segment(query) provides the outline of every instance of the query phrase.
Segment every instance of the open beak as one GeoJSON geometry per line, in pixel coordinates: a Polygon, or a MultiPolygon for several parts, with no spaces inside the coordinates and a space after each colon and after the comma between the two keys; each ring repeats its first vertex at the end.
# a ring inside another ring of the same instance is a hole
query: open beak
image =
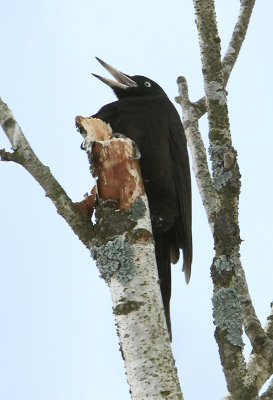
{"type": "Polygon", "coordinates": [[[91,74],[109,86],[114,89],[115,88],[126,89],[129,87],[138,87],[137,83],[133,81],[130,77],[119,71],[97,57],[96,58],[100,63],[116,80],[114,80],[102,77],[96,74],[91,74]]]}

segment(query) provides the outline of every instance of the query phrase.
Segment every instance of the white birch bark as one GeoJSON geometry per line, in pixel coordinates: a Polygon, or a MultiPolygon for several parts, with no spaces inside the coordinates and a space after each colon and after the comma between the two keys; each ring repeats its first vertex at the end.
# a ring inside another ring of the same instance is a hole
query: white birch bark
{"type": "MultiPolygon", "coordinates": [[[[128,283],[121,282],[116,278],[112,278],[109,283],[113,301],[113,308],[117,324],[117,328],[128,381],[130,387],[132,399],[137,400],[146,399],[183,399],[178,380],[177,374],[169,340],[158,281],[158,276],[153,243],[141,241],[132,245],[132,262],[135,272],[128,283]]],[[[136,229],[151,231],[149,218],[147,214],[139,220],[136,229]]],[[[146,210],[148,210],[148,205],[145,198],[146,210]]]]}

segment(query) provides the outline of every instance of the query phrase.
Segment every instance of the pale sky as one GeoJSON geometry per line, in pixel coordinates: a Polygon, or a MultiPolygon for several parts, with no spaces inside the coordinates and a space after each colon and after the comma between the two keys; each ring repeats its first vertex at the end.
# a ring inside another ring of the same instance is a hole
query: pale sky
{"type": "MultiPolygon", "coordinates": [[[[187,77],[192,101],[204,95],[198,43],[192,1],[143,0],[89,1],[57,1],[11,0],[1,5],[0,26],[1,42],[0,95],[12,110],[38,157],[47,165],[74,201],[80,201],[93,184],[85,152],[80,150],[81,137],[74,127],[75,115],[91,116],[103,105],[116,99],[110,89],[92,76],[90,72],[106,74],[94,57],[99,57],[126,73],[144,75],[158,81],[172,101],[177,94],[176,77],[182,75],[187,77]]],[[[20,166],[10,163],[0,163],[1,196],[0,200],[1,242],[0,283],[0,399],[9,400],[130,400],[129,393],[116,334],[109,290],[99,274],[88,252],[64,221],[57,215],[53,205],[33,178],[20,166]]],[[[272,124],[272,16],[273,8],[272,0],[257,1],[246,40],[228,86],[231,129],[242,175],[242,188],[240,212],[243,263],[258,316],[265,323],[273,298],[272,225],[273,221],[272,162],[273,145],[272,124]]],[[[205,213],[195,183],[193,183],[193,231],[194,257],[191,283],[186,287],[180,265],[173,266],[173,291],[171,307],[173,331],[173,349],[185,400],[207,399],[219,400],[227,393],[213,333],[210,268],[213,255],[213,244],[205,213]]],[[[239,0],[216,0],[223,52],[226,48],[238,13],[239,0]]],[[[0,132],[0,148],[10,149],[6,136],[0,132]]],[[[202,118],[202,134],[207,144],[207,122],[202,118]]]]}

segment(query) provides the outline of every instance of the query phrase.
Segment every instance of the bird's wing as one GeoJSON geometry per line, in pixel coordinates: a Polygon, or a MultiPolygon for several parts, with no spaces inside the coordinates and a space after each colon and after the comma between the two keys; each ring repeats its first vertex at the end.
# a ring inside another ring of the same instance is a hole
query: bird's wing
{"type": "Polygon", "coordinates": [[[170,124],[170,146],[172,157],[174,164],[175,185],[179,207],[179,220],[176,227],[177,245],[183,249],[183,270],[185,274],[185,278],[187,283],[189,282],[191,273],[192,253],[192,233],[191,229],[192,219],[191,190],[191,182],[189,162],[186,139],[181,121],[178,115],[174,118],[173,118],[170,124]]]}

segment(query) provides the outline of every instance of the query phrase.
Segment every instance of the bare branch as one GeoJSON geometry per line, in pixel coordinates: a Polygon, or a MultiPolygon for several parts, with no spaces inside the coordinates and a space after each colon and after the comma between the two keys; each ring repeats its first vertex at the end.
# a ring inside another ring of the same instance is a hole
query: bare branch
{"type": "MultiPolygon", "coordinates": [[[[254,330],[254,337],[258,336],[254,343],[255,349],[251,355],[250,359],[248,363],[248,370],[251,375],[253,380],[257,387],[259,391],[266,381],[272,376],[273,372],[273,313],[273,304],[271,304],[271,312],[268,318],[268,322],[264,329],[264,335],[260,333],[260,329],[258,329],[257,335],[254,330]]],[[[254,318],[253,330],[257,327],[254,318]]],[[[265,397],[265,399],[270,399],[270,397],[265,397]]]]}
{"type": "Polygon", "coordinates": [[[256,399],[259,390],[272,373],[273,350],[271,336],[266,334],[273,331],[273,322],[271,318],[264,332],[252,304],[239,255],[240,239],[238,221],[238,203],[240,187],[240,174],[236,159],[236,152],[232,146],[226,104],[226,94],[224,90],[244,40],[251,14],[255,1],[242,1],[240,12],[227,52],[221,65],[220,58],[220,49],[213,1],[205,3],[197,0],[195,2],[205,84],[206,102],[204,97],[195,103],[190,103],[186,79],[181,76],[178,81],[180,95],[177,99],[183,109],[183,117],[187,138],[192,155],[194,169],[199,189],[216,242],[216,255],[212,268],[212,275],[214,283],[214,315],[217,328],[215,333],[218,343],[222,362],[231,394],[228,398],[236,399],[246,395],[248,399],[256,399]],[[198,129],[198,119],[208,110],[210,130],[210,152],[212,161],[213,181],[209,172],[204,145],[198,129]],[[244,326],[245,331],[253,347],[253,351],[249,364],[246,365],[242,351],[236,348],[242,341],[241,337],[242,333],[240,323],[244,326]],[[226,230],[230,229],[230,234],[220,235],[224,225],[226,230]],[[230,243],[229,250],[225,244],[230,243]],[[226,209],[228,202],[230,210],[226,209]]]}
{"type": "MultiPolygon", "coordinates": [[[[240,188],[240,174],[236,159],[236,152],[232,146],[226,103],[226,94],[224,89],[240,50],[244,38],[254,2],[245,1],[241,3],[240,15],[234,31],[230,45],[222,65],[220,61],[220,49],[213,1],[204,3],[196,0],[195,5],[199,33],[210,131],[210,152],[212,161],[213,179],[213,184],[218,194],[220,201],[215,220],[214,231],[216,254],[212,268],[212,275],[214,283],[214,313],[216,328],[215,334],[219,347],[220,354],[230,393],[230,398],[240,398],[257,399],[258,391],[272,373],[273,346],[272,340],[263,329],[252,304],[239,256],[240,239],[238,221],[238,203],[240,188]],[[241,340],[240,320],[243,325],[253,347],[253,351],[250,362],[246,365],[242,352],[239,348],[241,340]]],[[[193,105],[195,109],[195,118],[200,116],[203,112],[202,99],[193,105]]],[[[267,327],[270,331],[272,327],[271,320],[267,327]]],[[[184,103],[188,101],[187,93],[184,103]]]]}
{"type": "Polygon", "coordinates": [[[183,112],[183,123],[188,144],[191,152],[193,167],[197,183],[203,204],[207,213],[209,223],[212,225],[217,208],[218,197],[213,185],[211,176],[209,170],[206,151],[199,129],[198,117],[195,105],[190,102],[187,83],[185,77],[179,77],[178,80],[179,97],[175,99],[181,105],[183,112]]]}
{"type": "Polygon", "coordinates": [[[45,190],[46,196],[50,198],[54,204],[58,212],[67,222],[75,233],[85,245],[86,247],[90,248],[92,235],[92,225],[89,219],[83,216],[51,173],[49,168],[43,164],[41,162],[35,154],[25,137],[19,125],[15,119],[11,111],[5,103],[0,98],[0,123],[8,138],[13,149],[13,153],[6,152],[2,149],[1,154],[2,160],[15,162],[23,166],[45,190]]]}
{"type": "Polygon", "coordinates": [[[235,26],[233,32],[228,48],[222,62],[223,74],[224,83],[226,87],[226,85],[230,76],[232,70],[238,57],[240,51],[245,38],[255,2],[255,0],[242,0],[237,21],[235,26]]]}
{"type": "Polygon", "coordinates": [[[269,321],[265,329],[263,329],[254,309],[248,289],[248,286],[246,281],[245,274],[240,262],[239,261],[236,271],[238,286],[239,299],[242,306],[243,314],[243,321],[244,329],[249,339],[253,349],[247,367],[247,371],[253,383],[259,391],[267,380],[273,373],[273,341],[269,334],[268,334],[272,328],[272,322],[271,318],[272,314],[268,317],[269,321]]]}
{"type": "MultiPolygon", "coordinates": [[[[244,41],[250,20],[255,3],[255,0],[242,0],[237,21],[233,31],[231,39],[229,43],[228,48],[222,62],[223,78],[224,86],[226,86],[230,76],[232,70],[239,55],[242,45],[244,41]]],[[[200,99],[194,103],[198,112],[198,119],[206,112],[206,103],[205,96],[200,99]]]]}
{"type": "Polygon", "coordinates": [[[239,296],[238,279],[236,275],[240,265],[240,255],[239,250],[241,241],[238,220],[238,204],[240,189],[240,174],[238,165],[236,161],[236,152],[232,145],[227,107],[227,101],[221,59],[220,40],[216,21],[214,1],[194,0],[200,46],[209,124],[210,153],[212,162],[213,180],[214,187],[219,197],[219,206],[214,219],[214,233],[216,255],[211,269],[214,286],[213,302],[214,312],[214,321],[216,326],[215,335],[219,348],[220,356],[227,382],[229,392],[234,399],[244,399],[253,400],[258,398],[258,392],[248,372],[243,354],[242,327],[244,316],[239,296]]]}
{"type": "Polygon", "coordinates": [[[253,349],[253,351],[261,351],[261,347],[268,341],[268,337],[265,332],[261,325],[261,323],[257,316],[251,300],[245,275],[244,271],[240,262],[237,267],[236,271],[236,275],[238,284],[238,290],[240,302],[243,308],[243,323],[245,331],[249,339],[253,349]]]}

